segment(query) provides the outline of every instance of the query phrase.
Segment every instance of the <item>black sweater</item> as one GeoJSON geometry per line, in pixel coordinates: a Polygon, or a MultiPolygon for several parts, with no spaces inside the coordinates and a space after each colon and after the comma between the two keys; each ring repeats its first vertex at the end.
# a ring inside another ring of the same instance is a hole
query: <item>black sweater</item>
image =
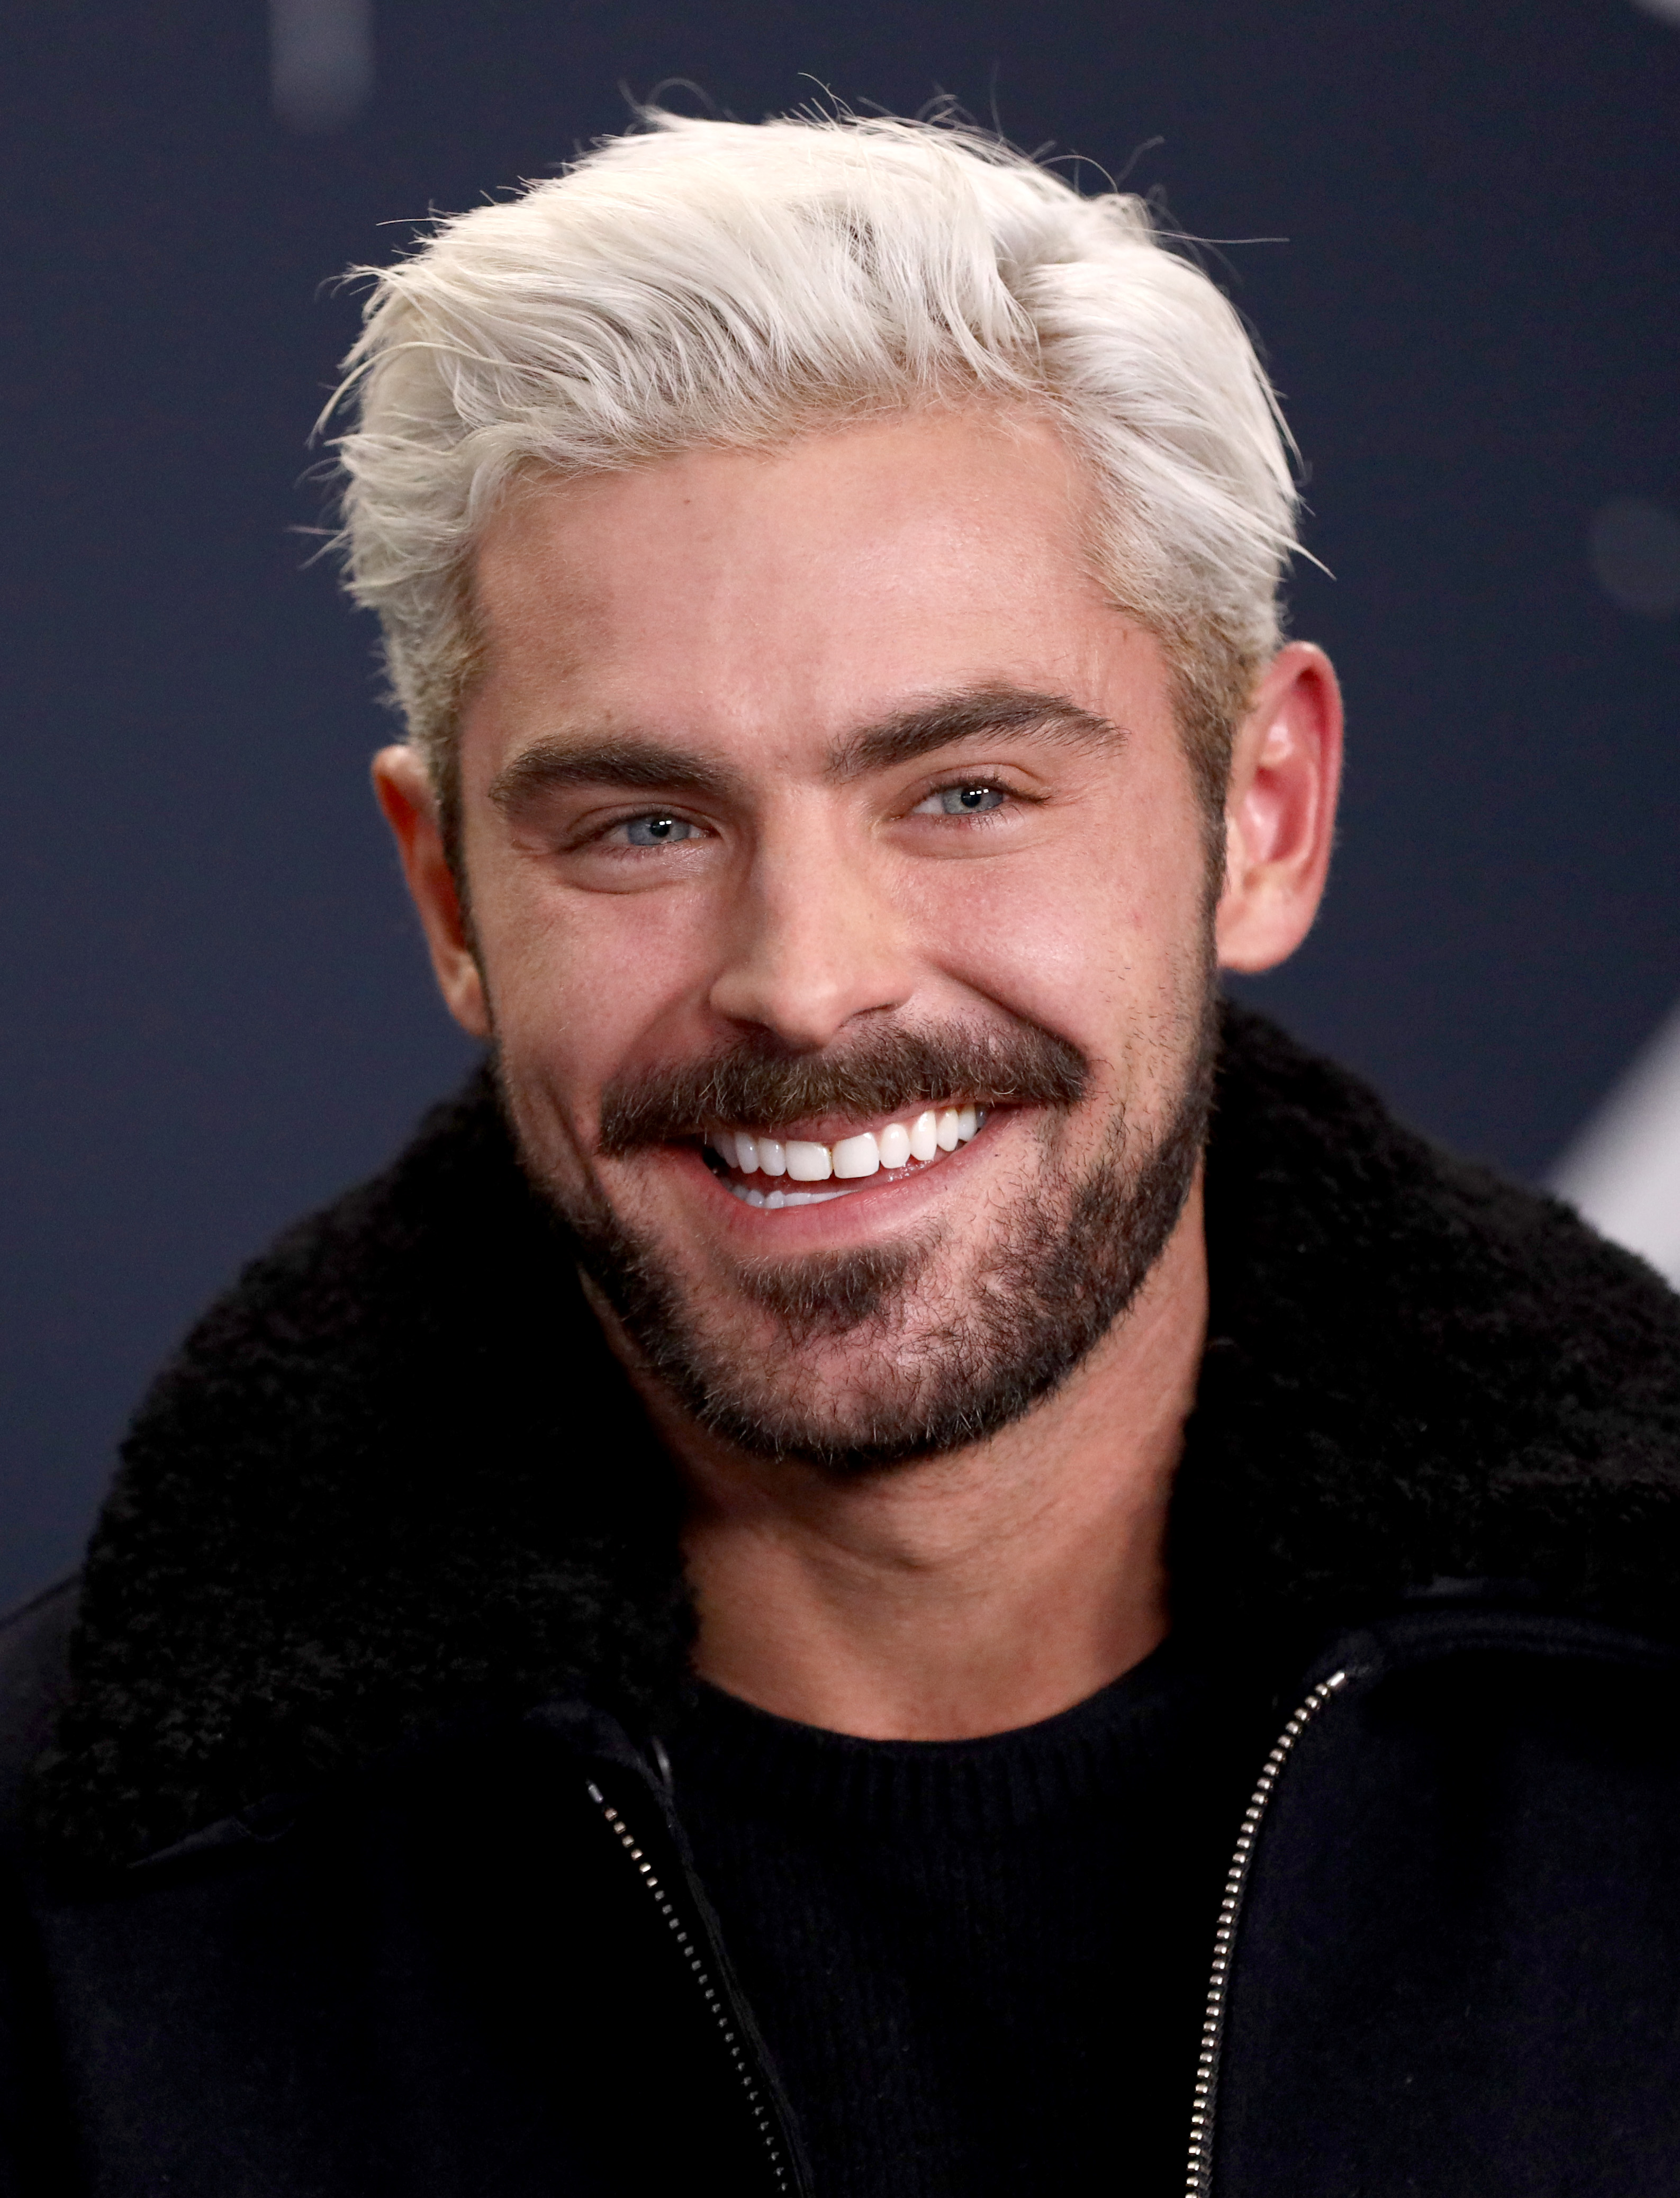
{"type": "Polygon", "coordinates": [[[1076,1708],[1027,1729],[961,1743],[868,1742],[790,1724],[706,1689],[671,1741],[676,1807],[800,2130],[819,2198],[997,2198],[1113,2187],[1143,2198],[1179,2198],[1194,2067],[1219,1901],[1236,1822],[1272,1733],[1259,1700],[1173,1645],[1076,1708]]]}

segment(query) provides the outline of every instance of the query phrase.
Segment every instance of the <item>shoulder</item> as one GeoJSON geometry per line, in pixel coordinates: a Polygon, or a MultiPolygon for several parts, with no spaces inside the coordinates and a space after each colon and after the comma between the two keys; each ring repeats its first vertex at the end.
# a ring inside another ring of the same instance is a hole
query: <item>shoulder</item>
{"type": "Polygon", "coordinates": [[[1227,1011],[1206,1173],[1211,1346],[1176,1497],[1175,1550],[1181,1594],[1218,1613],[1296,1612],[1317,1603],[1367,1612],[1441,1578],[1530,1582],[1554,1608],[1671,1639],[1680,1570],[1680,1300],[1644,1263],[1596,1235],[1561,1202],[1444,1152],[1393,1119],[1368,1085],[1249,1012],[1227,1011]]]}
{"type": "Polygon", "coordinates": [[[1348,1327],[1336,1317],[1351,1307],[1363,1320],[1379,1304],[1417,1332],[1408,1340],[1482,1357],[1514,1355],[1554,1375],[1561,1355],[1574,1386],[1613,1385],[1625,1396],[1629,1376],[1645,1377],[1644,1403],[1680,1432],[1680,1299],[1644,1261],[1597,1234],[1563,1201],[1444,1150],[1394,1119],[1372,1089],[1340,1065],[1308,1051],[1259,1015],[1234,1007],[1226,1011],[1210,1159],[1212,1238],[1228,1238],[1236,1256],[1226,1262],[1255,1293],[1312,1298],[1315,1320],[1348,1327]]]}

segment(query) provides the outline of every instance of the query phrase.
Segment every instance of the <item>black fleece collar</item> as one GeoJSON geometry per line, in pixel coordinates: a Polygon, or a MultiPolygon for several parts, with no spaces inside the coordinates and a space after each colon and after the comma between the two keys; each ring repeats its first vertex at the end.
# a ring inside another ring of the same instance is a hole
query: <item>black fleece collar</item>
{"type": "MultiPolygon", "coordinates": [[[[40,1812],[53,1839],[112,1860],[149,1852],[264,1796],[294,1790],[445,1722],[584,1698],[637,1725],[657,1720],[684,1685],[692,1619],[678,1561],[676,1481],[580,1294],[564,1237],[520,1177],[486,1078],[432,1114],[392,1169],[282,1237],[195,1329],[139,1412],[87,1558],[70,1710],[39,1785],[40,1812]]],[[[1566,1209],[1446,1157],[1396,1125],[1367,1089],[1248,1012],[1228,1010],[1207,1183],[1212,1337],[1175,1499],[1171,1551],[1179,1619],[1246,1640],[1373,1614],[1439,1575],[1525,1579],[1555,1605],[1671,1633],[1680,1557],[1680,1304],[1639,1261],[1593,1236],[1566,1209]]]]}

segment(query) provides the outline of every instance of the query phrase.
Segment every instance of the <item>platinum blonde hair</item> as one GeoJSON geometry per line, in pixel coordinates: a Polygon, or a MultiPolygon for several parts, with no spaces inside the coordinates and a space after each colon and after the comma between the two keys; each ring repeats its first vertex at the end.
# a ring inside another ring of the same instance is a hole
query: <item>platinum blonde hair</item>
{"type": "Polygon", "coordinates": [[[699,447],[761,447],[826,426],[981,398],[1053,416],[1093,479],[1090,555],[1113,602],[1157,635],[1173,668],[1181,721],[1204,794],[1220,808],[1231,732],[1280,634],[1278,590],[1297,515],[1288,440],[1273,392],[1237,313],[1200,268],[1165,246],[1144,201],[1116,190],[1090,196],[1001,143],[950,123],[828,117],[742,125],[651,113],[646,129],[603,142],[559,177],[438,224],[407,258],[378,270],[340,397],[355,413],[337,447],[345,477],[342,541],[352,595],[381,617],[390,683],[453,828],[456,725],[481,654],[471,585],[474,544],[514,482],[533,473],[563,478],[644,464],[699,447]]]}

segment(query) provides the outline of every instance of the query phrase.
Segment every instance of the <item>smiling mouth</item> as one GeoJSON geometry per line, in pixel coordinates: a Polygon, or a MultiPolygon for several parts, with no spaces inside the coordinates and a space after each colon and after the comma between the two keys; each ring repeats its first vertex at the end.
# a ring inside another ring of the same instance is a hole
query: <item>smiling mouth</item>
{"type": "Polygon", "coordinates": [[[777,1137],[768,1132],[725,1127],[709,1129],[705,1137],[707,1163],[736,1199],[752,1207],[776,1210],[818,1203],[848,1195],[884,1173],[897,1182],[927,1171],[975,1137],[987,1119],[985,1108],[968,1105],[923,1109],[907,1118],[840,1137],[830,1144],[777,1137]]]}

